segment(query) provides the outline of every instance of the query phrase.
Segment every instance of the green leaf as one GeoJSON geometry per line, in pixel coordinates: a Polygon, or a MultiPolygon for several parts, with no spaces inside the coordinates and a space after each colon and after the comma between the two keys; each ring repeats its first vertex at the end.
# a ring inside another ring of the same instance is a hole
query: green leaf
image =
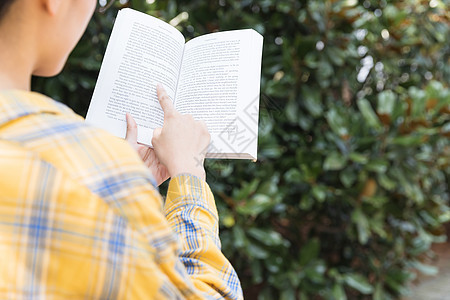
{"type": "MultiPolygon", "coordinates": [[[[389,200],[387,197],[383,196],[375,196],[367,197],[367,196],[363,198],[364,203],[368,203],[372,205],[373,207],[378,208],[382,208],[385,203],[389,202],[389,200]]],[[[371,217],[369,223],[371,224],[376,221],[373,217],[371,217]]],[[[372,228],[373,230],[373,226],[371,226],[372,228]]]]}
{"type": "Polygon", "coordinates": [[[289,289],[284,289],[281,294],[280,299],[281,300],[296,300],[295,291],[293,288],[287,288],[289,289]]]}
{"type": "Polygon", "coordinates": [[[289,101],[286,106],[285,111],[287,119],[291,122],[294,123],[298,121],[298,103],[294,101],[289,101]]]}
{"type": "Polygon", "coordinates": [[[361,244],[366,244],[368,240],[370,232],[369,231],[369,221],[360,208],[358,208],[353,211],[352,216],[352,222],[356,224],[358,235],[358,239],[361,244]]]}
{"type": "Polygon", "coordinates": [[[323,167],[326,170],[339,170],[343,168],[346,164],[347,163],[347,159],[337,152],[331,152],[327,157],[325,160],[323,167]]]}
{"type": "Polygon", "coordinates": [[[270,178],[265,180],[267,181],[263,181],[258,189],[258,193],[264,194],[267,195],[275,195],[279,193],[279,188],[278,190],[279,184],[279,177],[277,174],[273,174],[270,178]]]}
{"type": "Polygon", "coordinates": [[[252,228],[248,230],[248,235],[254,238],[263,244],[267,246],[277,246],[282,244],[284,240],[281,235],[277,232],[272,230],[267,230],[256,228],[252,228]]]}
{"type": "Polygon", "coordinates": [[[383,129],[380,121],[378,117],[373,110],[371,105],[367,99],[362,98],[357,101],[357,103],[358,107],[362,114],[365,120],[369,126],[377,130],[383,129]]]}
{"type": "Polygon", "coordinates": [[[273,158],[273,159],[278,158],[282,155],[282,151],[279,145],[271,144],[265,147],[266,148],[261,149],[260,154],[262,157],[273,158]]]}
{"type": "Polygon", "coordinates": [[[319,239],[315,238],[307,242],[300,250],[300,265],[303,266],[310,262],[318,257],[320,249],[320,243],[319,239]]]}
{"type": "Polygon", "coordinates": [[[386,299],[385,294],[383,287],[383,284],[380,282],[376,285],[374,294],[373,299],[374,300],[384,300],[386,299]]]}
{"type": "Polygon", "coordinates": [[[252,260],[250,264],[251,272],[252,270],[253,283],[258,284],[262,282],[263,281],[263,277],[261,263],[260,261],[255,259],[256,260],[252,260]]]}
{"type": "Polygon", "coordinates": [[[255,216],[267,210],[272,208],[275,204],[271,197],[261,194],[255,194],[255,195],[245,202],[244,205],[240,206],[237,207],[237,211],[241,214],[246,215],[250,215],[255,216]]]}
{"type": "Polygon", "coordinates": [[[373,160],[369,162],[366,166],[366,169],[370,171],[373,171],[377,173],[384,173],[387,171],[388,167],[388,162],[384,160],[380,159],[376,160],[373,160]]]}
{"type": "Polygon", "coordinates": [[[419,145],[423,143],[423,136],[417,135],[408,135],[406,136],[401,136],[393,138],[389,143],[394,145],[407,146],[414,146],[419,145]]]}
{"type": "Polygon", "coordinates": [[[366,164],[368,161],[369,160],[367,156],[365,155],[360,154],[355,152],[351,152],[349,156],[350,160],[352,160],[354,162],[361,164],[366,164]]]}
{"type": "Polygon", "coordinates": [[[312,53],[308,53],[305,58],[305,63],[308,67],[312,69],[316,69],[318,66],[318,62],[317,57],[315,53],[311,52],[312,53]]]}
{"type": "Polygon", "coordinates": [[[285,178],[287,182],[300,182],[302,178],[302,176],[300,172],[297,168],[291,168],[285,173],[284,178],[285,178]]]}
{"type": "Polygon", "coordinates": [[[358,1],[356,0],[343,0],[341,5],[343,6],[341,7],[352,7],[357,5],[358,1]]]}
{"type": "Polygon", "coordinates": [[[405,286],[404,285],[406,278],[402,279],[396,278],[391,275],[391,271],[386,277],[385,280],[386,284],[398,294],[401,295],[405,295],[409,289],[405,286]]]}
{"type": "Polygon", "coordinates": [[[241,189],[235,196],[236,199],[240,200],[248,197],[255,192],[260,182],[260,180],[259,179],[255,179],[248,183],[244,183],[242,188],[241,189]]]}
{"type": "Polygon", "coordinates": [[[344,288],[343,288],[342,284],[336,284],[338,283],[334,284],[332,291],[333,299],[334,300],[347,300],[347,299],[344,288]]]}
{"type": "Polygon", "coordinates": [[[328,61],[323,60],[319,62],[318,69],[321,71],[316,73],[316,75],[320,81],[319,80],[319,85],[323,88],[327,88],[329,85],[329,81],[330,77],[332,77],[334,72],[333,67],[328,61]]]}
{"type": "Polygon", "coordinates": [[[326,267],[323,261],[315,261],[315,262],[308,264],[304,269],[305,277],[315,283],[320,283],[324,282],[325,279],[324,274],[326,270],[326,267]]]}
{"type": "Polygon", "coordinates": [[[387,175],[383,173],[379,173],[377,179],[379,180],[377,180],[382,187],[390,191],[392,191],[397,185],[397,184],[394,180],[390,179],[387,175]]]}
{"type": "Polygon", "coordinates": [[[410,270],[402,269],[398,268],[393,268],[389,270],[385,278],[388,285],[398,291],[398,293],[403,294],[407,291],[407,287],[402,285],[415,277],[413,276],[415,276],[410,270]]]}
{"type": "Polygon", "coordinates": [[[378,99],[377,112],[380,114],[392,115],[395,106],[396,100],[396,95],[390,90],[386,90],[388,91],[384,91],[379,94],[378,95],[378,99]]]}
{"type": "Polygon", "coordinates": [[[301,210],[309,210],[313,207],[314,203],[314,201],[313,197],[307,194],[305,195],[301,198],[299,206],[301,210]]]}
{"type": "Polygon", "coordinates": [[[237,248],[241,248],[247,243],[247,239],[243,230],[242,227],[238,226],[234,226],[232,230],[234,243],[237,248]]]}
{"type": "Polygon", "coordinates": [[[423,274],[429,276],[433,276],[437,275],[439,270],[438,267],[430,265],[424,264],[418,261],[416,261],[412,263],[412,266],[423,274]]]}
{"type": "Polygon", "coordinates": [[[332,61],[334,65],[341,66],[344,64],[345,60],[345,51],[342,50],[338,48],[331,47],[327,47],[326,49],[327,55],[328,53],[328,58],[332,61]]]}
{"type": "Polygon", "coordinates": [[[249,243],[247,246],[247,252],[249,256],[259,259],[267,259],[269,256],[269,252],[259,245],[255,243],[249,243]]]}
{"type": "Polygon", "coordinates": [[[425,111],[426,112],[425,108],[427,97],[427,96],[425,92],[426,91],[420,90],[413,93],[411,94],[412,102],[410,107],[411,109],[411,116],[414,118],[419,118],[424,115],[425,111]]]}
{"type": "Polygon", "coordinates": [[[319,185],[315,185],[314,187],[313,185],[312,192],[313,196],[320,202],[323,202],[326,198],[327,189],[325,186],[319,185]]]}
{"type": "Polygon", "coordinates": [[[343,185],[347,188],[348,188],[356,181],[357,177],[356,172],[354,169],[350,168],[345,168],[340,174],[340,179],[343,185]]]}
{"type": "Polygon", "coordinates": [[[317,117],[321,116],[323,112],[323,109],[321,101],[320,92],[319,90],[312,90],[306,87],[304,88],[303,97],[303,102],[305,106],[308,111],[312,116],[317,117]]]}
{"type": "Polygon", "coordinates": [[[349,130],[348,130],[345,118],[335,109],[330,109],[326,114],[326,118],[332,130],[337,134],[342,137],[350,135],[349,134],[349,130]]]}
{"type": "Polygon", "coordinates": [[[346,284],[351,287],[357,290],[363,294],[371,294],[373,291],[373,286],[368,282],[367,278],[359,274],[352,273],[350,274],[346,274],[344,278],[346,284]]]}

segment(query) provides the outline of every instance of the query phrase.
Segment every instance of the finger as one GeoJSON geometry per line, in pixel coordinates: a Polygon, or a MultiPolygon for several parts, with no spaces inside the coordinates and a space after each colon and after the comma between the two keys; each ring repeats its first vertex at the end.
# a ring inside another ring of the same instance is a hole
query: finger
{"type": "Polygon", "coordinates": [[[153,132],[152,143],[153,147],[155,145],[154,141],[158,139],[161,134],[162,130],[162,128],[155,128],[153,132]]]}
{"type": "Polygon", "coordinates": [[[175,111],[173,104],[173,103],[167,94],[167,93],[161,84],[157,84],[157,93],[160,104],[164,112],[164,116],[167,116],[171,114],[175,111]]]}
{"type": "Polygon", "coordinates": [[[159,137],[161,135],[162,129],[163,128],[155,128],[153,132],[153,137],[159,137]]]}
{"type": "Polygon", "coordinates": [[[137,143],[137,125],[135,121],[132,116],[128,113],[126,113],[127,128],[126,135],[125,139],[130,143],[135,144],[133,143],[137,143]]]}
{"type": "Polygon", "coordinates": [[[148,148],[147,147],[145,154],[142,158],[143,161],[146,162],[150,155],[153,150],[154,149],[148,148]]]}
{"type": "Polygon", "coordinates": [[[209,132],[206,122],[203,120],[197,120],[197,121],[203,129],[209,132]]]}
{"type": "Polygon", "coordinates": [[[196,123],[199,124],[199,127],[203,135],[208,138],[208,143],[210,142],[211,136],[209,130],[205,121],[201,120],[197,120],[196,123]]]}

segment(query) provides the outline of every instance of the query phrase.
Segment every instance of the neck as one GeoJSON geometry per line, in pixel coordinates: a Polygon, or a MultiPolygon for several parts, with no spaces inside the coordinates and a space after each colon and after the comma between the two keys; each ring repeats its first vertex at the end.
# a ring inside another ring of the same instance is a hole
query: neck
{"type": "Polygon", "coordinates": [[[0,24],[0,90],[5,89],[11,89],[30,90],[31,86],[31,79],[34,67],[34,61],[35,57],[33,39],[30,39],[30,32],[25,32],[24,27],[19,25],[25,20],[16,20],[17,22],[7,22],[11,20],[3,20],[0,24]]]}
{"type": "MultiPolygon", "coordinates": [[[[11,89],[16,89],[29,91],[31,88],[31,74],[23,74],[25,75],[18,74],[17,70],[12,70],[8,68],[4,68],[2,65],[0,72],[0,90],[11,89]]],[[[2,55],[0,55],[0,61],[4,61],[2,55]]]]}

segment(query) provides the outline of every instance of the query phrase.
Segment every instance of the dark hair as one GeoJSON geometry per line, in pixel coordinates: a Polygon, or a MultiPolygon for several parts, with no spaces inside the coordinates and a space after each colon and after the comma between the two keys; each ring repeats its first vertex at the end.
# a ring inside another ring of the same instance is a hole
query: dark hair
{"type": "Polygon", "coordinates": [[[7,11],[10,6],[15,0],[0,0],[0,21],[3,18],[7,11]]]}

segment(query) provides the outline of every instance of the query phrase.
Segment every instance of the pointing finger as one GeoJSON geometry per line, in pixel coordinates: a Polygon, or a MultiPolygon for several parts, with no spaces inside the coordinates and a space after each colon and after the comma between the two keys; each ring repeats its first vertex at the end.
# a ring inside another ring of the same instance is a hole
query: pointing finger
{"type": "Polygon", "coordinates": [[[157,93],[160,104],[164,112],[164,115],[165,117],[171,115],[175,110],[173,103],[167,94],[167,93],[161,84],[157,84],[157,93]]]}

